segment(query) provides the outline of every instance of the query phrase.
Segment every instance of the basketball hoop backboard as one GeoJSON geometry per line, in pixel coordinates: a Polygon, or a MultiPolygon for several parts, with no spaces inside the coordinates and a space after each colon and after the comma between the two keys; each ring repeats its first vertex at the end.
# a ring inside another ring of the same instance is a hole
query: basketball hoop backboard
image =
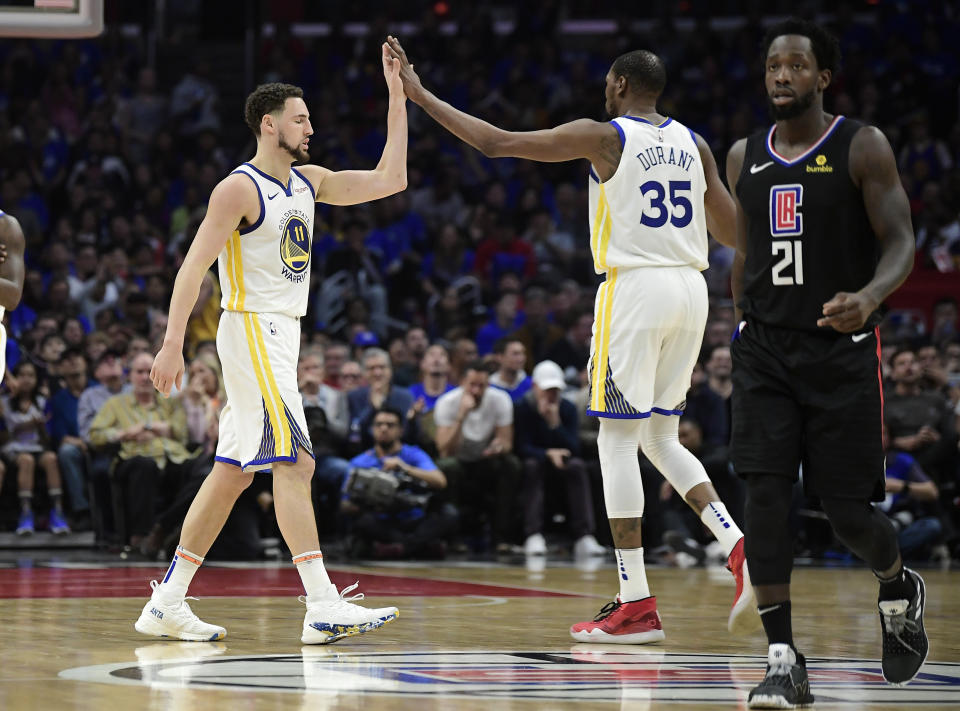
{"type": "Polygon", "coordinates": [[[0,0],[0,37],[68,38],[91,37],[99,35],[103,28],[103,8],[104,0],[0,0]]]}

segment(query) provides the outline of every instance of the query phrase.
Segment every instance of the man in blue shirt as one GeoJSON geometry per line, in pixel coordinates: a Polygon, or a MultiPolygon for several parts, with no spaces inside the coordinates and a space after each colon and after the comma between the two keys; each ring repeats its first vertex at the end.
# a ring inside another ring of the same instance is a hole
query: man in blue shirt
{"type": "Polygon", "coordinates": [[[405,417],[399,410],[384,405],[375,412],[372,422],[374,447],[354,457],[350,462],[352,467],[378,469],[396,474],[400,480],[396,499],[388,511],[377,511],[349,497],[350,479],[346,482],[342,507],[345,513],[354,514],[352,553],[359,556],[370,555],[377,557],[443,557],[447,538],[457,526],[457,511],[450,505],[430,506],[430,491],[446,488],[446,478],[427,454],[417,446],[401,443],[405,417]]]}

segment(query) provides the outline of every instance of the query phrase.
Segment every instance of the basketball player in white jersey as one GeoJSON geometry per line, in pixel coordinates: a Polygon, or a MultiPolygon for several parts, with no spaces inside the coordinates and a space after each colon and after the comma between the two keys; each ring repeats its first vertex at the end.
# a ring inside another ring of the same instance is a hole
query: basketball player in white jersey
{"type": "Polygon", "coordinates": [[[401,61],[400,74],[407,96],[452,133],[490,157],[520,157],[549,163],[585,158],[590,161],[591,246],[596,272],[607,276],[597,295],[590,365],[591,397],[587,413],[602,418],[598,443],[606,506],[619,566],[620,594],[591,621],[573,625],[571,635],[582,642],[645,643],[664,639],[655,598],[651,596],[644,569],[641,531],[644,497],[637,455],[638,445],[723,545],[737,583],[736,598],[727,623],[732,632],[744,631],[758,625],[755,601],[744,562],[742,535],[713,488],[701,463],[678,442],[678,423],[700,347],[708,310],[707,290],[700,272],[707,267],[707,229],[725,245],[734,245],[735,212],[706,141],[680,123],[657,113],[656,102],[667,81],[663,62],[654,54],[641,50],[619,56],[606,76],[606,111],[615,119],[605,123],[582,119],[547,130],[511,133],[457,110],[424,88],[396,38],[387,38],[392,54],[401,61]]]}
{"type": "Polygon", "coordinates": [[[296,376],[300,340],[299,319],[306,313],[315,201],[344,206],[375,200],[406,188],[407,119],[398,61],[391,58],[384,44],[381,55],[389,94],[387,142],[376,170],[332,172],[314,164],[293,168],[292,163],[306,161],[312,128],[300,88],[285,84],[260,85],[246,100],[245,120],[257,138],[257,154],[219,183],[212,192],[206,215],[176,277],[164,343],[154,362],[151,377],[156,388],[167,397],[174,382],[179,389],[184,369],[183,344],[185,327],[204,276],[213,260],[218,258],[223,310],[217,336],[217,350],[222,363],[227,402],[221,416],[215,463],[187,513],[176,555],[162,582],[157,584],[135,627],[144,634],[196,641],[223,639],[226,629],[199,620],[184,600],[189,583],[221,529],[238,496],[251,483],[255,470],[273,469],[275,514],[307,593],[302,643],[324,643],[372,630],[398,617],[396,607],[369,609],[351,602],[364,596],[344,597],[356,584],[338,593],[324,569],[310,492],[314,461],[296,376]]]}
{"type": "Polygon", "coordinates": [[[24,259],[25,240],[19,222],[12,216],[0,209],[0,381],[5,376],[5,356],[7,337],[2,321],[5,313],[16,308],[21,299],[25,276],[24,259]]]}

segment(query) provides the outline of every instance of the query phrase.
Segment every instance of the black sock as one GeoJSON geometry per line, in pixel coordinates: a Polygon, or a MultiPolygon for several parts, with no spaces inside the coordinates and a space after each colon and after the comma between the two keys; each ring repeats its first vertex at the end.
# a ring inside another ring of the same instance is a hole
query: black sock
{"type": "Polygon", "coordinates": [[[775,644],[782,643],[787,644],[796,651],[792,636],[791,601],[784,601],[767,605],[759,605],[759,611],[763,625],[769,644],[775,644]]]}
{"type": "Polygon", "coordinates": [[[883,601],[904,599],[908,601],[912,600],[916,592],[916,587],[911,577],[906,574],[906,569],[901,565],[900,571],[889,578],[884,578],[874,570],[874,573],[880,584],[879,599],[883,601]]]}

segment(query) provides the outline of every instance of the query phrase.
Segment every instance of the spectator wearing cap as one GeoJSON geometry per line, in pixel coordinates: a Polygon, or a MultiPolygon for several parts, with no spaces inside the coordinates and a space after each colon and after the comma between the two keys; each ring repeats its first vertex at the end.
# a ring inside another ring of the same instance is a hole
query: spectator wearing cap
{"type": "Polygon", "coordinates": [[[354,333],[350,340],[353,350],[352,357],[357,360],[362,360],[363,354],[366,349],[380,346],[380,340],[376,333],[366,328],[361,328],[354,333]]]}
{"type": "Polygon", "coordinates": [[[357,388],[347,394],[348,407],[350,422],[348,437],[348,451],[353,455],[370,448],[373,442],[373,434],[371,428],[374,413],[381,407],[389,407],[406,414],[404,431],[402,439],[408,442],[416,441],[416,424],[413,409],[413,398],[408,389],[394,385],[391,361],[388,353],[380,348],[372,347],[364,351],[361,362],[366,385],[357,388]]]}
{"type": "Polygon", "coordinates": [[[563,372],[558,364],[548,360],[537,364],[532,373],[532,389],[515,404],[515,450],[523,462],[524,552],[529,555],[542,555],[546,553],[546,544],[543,534],[546,489],[555,489],[562,480],[569,516],[569,532],[574,540],[574,554],[579,557],[603,554],[604,550],[594,538],[595,523],[590,485],[586,466],[580,455],[577,411],[573,404],[561,396],[566,384],[563,372]]]}
{"type": "Polygon", "coordinates": [[[520,340],[510,337],[498,340],[494,347],[493,353],[499,367],[490,377],[490,385],[506,392],[515,404],[532,388],[532,379],[523,368],[527,358],[526,348],[520,340]]]}

